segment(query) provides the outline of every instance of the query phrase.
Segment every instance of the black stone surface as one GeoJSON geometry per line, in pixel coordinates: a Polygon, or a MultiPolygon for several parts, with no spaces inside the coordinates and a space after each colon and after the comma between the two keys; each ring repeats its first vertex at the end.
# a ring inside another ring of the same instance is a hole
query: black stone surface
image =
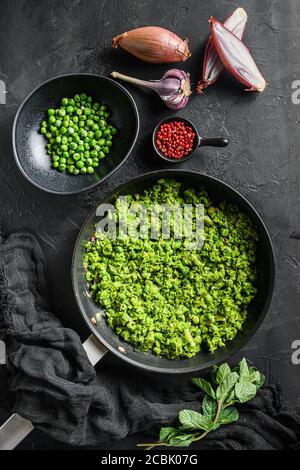
{"type": "MultiPolygon", "coordinates": [[[[3,232],[8,233],[18,229],[28,229],[38,234],[47,258],[47,272],[54,305],[64,325],[75,329],[84,340],[88,333],[76,308],[70,283],[70,268],[71,254],[77,233],[87,213],[104,192],[139,173],[168,166],[154,157],[150,143],[150,131],[160,119],[170,114],[156,96],[149,96],[136,89],[130,89],[137,102],[141,117],[141,130],[137,145],[124,166],[97,189],[86,194],[70,197],[59,197],[44,193],[30,185],[19,172],[14,162],[11,141],[12,122],[18,106],[26,95],[41,82],[55,75],[74,72],[90,72],[107,75],[114,70],[144,78],[158,79],[168,67],[146,64],[120,50],[111,50],[111,36],[141,25],[156,24],[172,30],[182,37],[189,37],[193,56],[186,62],[174,66],[189,71],[195,85],[201,74],[204,47],[208,36],[208,20],[211,14],[221,20],[226,18],[238,4],[220,0],[207,1],[201,0],[144,0],[1,0],[0,5],[0,79],[5,81],[8,93],[6,105],[0,105],[0,215],[3,232]]],[[[213,136],[221,134],[230,139],[230,145],[223,149],[204,149],[181,167],[203,172],[218,177],[236,187],[261,213],[270,231],[276,252],[277,264],[277,277],[274,297],[268,316],[257,334],[237,356],[232,358],[232,364],[244,354],[266,373],[268,382],[282,385],[284,399],[288,405],[300,411],[300,365],[292,365],[292,342],[300,338],[299,286],[300,282],[300,218],[299,207],[300,185],[300,162],[299,107],[291,101],[293,80],[300,80],[300,31],[299,27],[300,3],[296,0],[247,0],[238,3],[247,10],[249,17],[245,39],[269,84],[264,94],[245,93],[238,83],[226,76],[201,96],[193,95],[189,104],[181,114],[194,121],[202,135],[213,136]]],[[[35,431],[20,445],[19,449],[58,449],[64,446],[35,431]]],[[[107,449],[132,449],[138,438],[132,437],[120,442],[114,442],[98,448],[107,449]]],[[[110,355],[97,367],[113,366],[116,372],[124,365],[110,355]]],[[[0,423],[8,416],[2,413],[0,423]]],[[[175,380],[187,380],[183,377],[175,380]]]]}

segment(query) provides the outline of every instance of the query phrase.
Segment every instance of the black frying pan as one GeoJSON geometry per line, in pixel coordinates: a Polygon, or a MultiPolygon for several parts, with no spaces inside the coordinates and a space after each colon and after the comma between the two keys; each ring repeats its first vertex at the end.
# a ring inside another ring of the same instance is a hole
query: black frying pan
{"type": "Polygon", "coordinates": [[[89,328],[98,340],[111,352],[130,364],[146,370],[164,373],[186,373],[206,369],[214,364],[225,360],[231,355],[235,353],[247,343],[260,326],[267,312],[273,292],[275,270],[274,263],[274,254],[269,234],[260,216],[250,203],[239,193],[235,189],[215,178],[194,172],[178,170],[162,170],[144,174],[118,187],[101,200],[87,218],[78,236],[74,250],[72,268],[72,278],[75,295],[80,311],[89,328]],[[257,264],[258,276],[257,283],[258,293],[248,308],[248,316],[242,331],[232,340],[212,354],[208,352],[200,352],[191,359],[172,360],[154,355],[150,352],[144,353],[138,350],[117,336],[114,332],[106,323],[104,318],[95,325],[90,321],[99,308],[87,293],[87,285],[83,268],[84,246],[95,229],[95,224],[100,221],[96,216],[96,208],[101,203],[112,203],[118,195],[122,195],[138,193],[151,186],[161,177],[174,178],[183,183],[184,187],[194,187],[197,191],[202,185],[207,190],[212,200],[216,203],[226,201],[232,203],[249,216],[257,230],[259,238],[257,249],[257,264]]]}

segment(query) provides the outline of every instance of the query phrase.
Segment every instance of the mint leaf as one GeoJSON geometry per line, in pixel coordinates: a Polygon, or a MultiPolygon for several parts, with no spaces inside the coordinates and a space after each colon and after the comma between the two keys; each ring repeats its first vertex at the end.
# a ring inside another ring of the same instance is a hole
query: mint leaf
{"type": "Polygon", "coordinates": [[[256,390],[257,390],[263,386],[265,382],[265,376],[259,372],[258,371],[259,377],[260,378],[255,379],[254,384],[256,386],[256,390]]]}
{"type": "Polygon", "coordinates": [[[164,441],[168,442],[170,438],[177,434],[177,429],[173,427],[164,427],[160,429],[159,439],[160,441],[164,441]]]}
{"type": "Polygon", "coordinates": [[[210,383],[205,380],[206,379],[198,378],[194,378],[193,377],[192,382],[201,389],[207,394],[212,397],[215,398],[215,392],[210,383]]]}
{"type": "Polygon", "coordinates": [[[205,431],[207,431],[211,429],[213,425],[213,422],[206,416],[205,416],[198,412],[191,410],[183,410],[179,412],[179,420],[182,425],[185,429],[201,429],[205,431]]]}
{"type": "Polygon", "coordinates": [[[226,398],[229,394],[239,378],[239,375],[235,372],[231,372],[230,374],[226,376],[222,383],[221,383],[217,389],[216,394],[216,398],[224,402],[226,398]]]}
{"type": "Polygon", "coordinates": [[[229,365],[227,363],[223,363],[218,369],[216,376],[216,383],[220,385],[223,381],[231,372],[229,365]]]}
{"type": "Polygon", "coordinates": [[[219,421],[222,425],[237,421],[239,419],[239,415],[238,411],[235,407],[231,406],[223,410],[222,410],[220,414],[219,421]]]}
{"type": "Polygon", "coordinates": [[[207,395],[206,395],[203,400],[202,405],[202,409],[204,416],[213,421],[215,419],[217,411],[217,404],[216,400],[211,397],[207,395]]]}
{"type": "Polygon", "coordinates": [[[244,358],[240,361],[239,366],[239,372],[240,376],[239,383],[251,381],[249,379],[249,368],[247,362],[245,358],[244,358]]]}
{"type": "Polygon", "coordinates": [[[235,386],[235,393],[236,397],[240,403],[244,403],[252,399],[256,394],[256,386],[253,384],[249,382],[244,382],[246,383],[237,383],[235,386]]]}
{"type": "Polygon", "coordinates": [[[192,434],[180,434],[178,435],[173,437],[169,440],[169,444],[172,446],[189,446],[193,441],[194,435],[192,434]]]}

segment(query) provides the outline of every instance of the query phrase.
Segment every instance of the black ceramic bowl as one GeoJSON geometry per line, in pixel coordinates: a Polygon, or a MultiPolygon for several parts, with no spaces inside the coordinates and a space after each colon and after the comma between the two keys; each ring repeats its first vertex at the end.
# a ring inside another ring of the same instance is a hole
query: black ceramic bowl
{"type": "Polygon", "coordinates": [[[207,138],[200,136],[199,132],[193,122],[183,117],[176,116],[174,117],[169,117],[165,118],[158,123],[155,128],[152,134],[152,142],[156,155],[163,160],[173,164],[179,164],[189,159],[195,155],[199,147],[208,146],[219,147],[223,147],[227,146],[229,142],[227,138],[219,137],[211,138],[207,138]],[[159,130],[162,125],[173,121],[177,121],[182,122],[193,129],[195,137],[192,149],[188,154],[180,158],[171,158],[163,154],[157,146],[156,144],[157,134],[159,130]]]}
{"type": "Polygon", "coordinates": [[[136,141],[139,129],[139,117],[136,105],[132,97],[126,89],[121,85],[109,78],[90,74],[65,75],[50,79],[39,86],[23,101],[15,117],[13,128],[13,146],[15,158],[18,166],[23,175],[33,184],[39,188],[48,192],[63,195],[79,193],[94,187],[114,172],[126,159],[130,153],[136,141]],[[92,175],[71,175],[66,172],[61,173],[51,168],[51,160],[45,148],[47,141],[39,132],[40,124],[45,117],[48,109],[58,107],[62,97],[72,97],[77,93],[88,93],[96,100],[107,105],[111,114],[111,121],[118,131],[109,155],[101,161],[100,165],[92,175]]]}
{"type": "Polygon", "coordinates": [[[247,343],[258,329],[266,314],[272,297],[275,270],[274,265],[274,255],[271,240],[266,228],[260,216],[250,203],[237,191],[228,185],[215,178],[194,172],[177,170],[162,170],[141,175],[113,190],[97,204],[86,220],[78,236],[74,251],[72,267],[72,281],[76,299],[82,315],[93,334],[114,354],[125,361],[133,365],[146,370],[163,373],[187,373],[206,369],[216,363],[224,361],[247,343]],[[258,292],[248,309],[248,316],[242,329],[232,341],[228,341],[225,347],[219,349],[212,354],[206,351],[202,351],[190,359],[171,360],[163,357],[158,357],[150,352],[146,353],[141,352],[117,336],[107,324],[103,315],[95,327],[90,320],[100,310],[92,298],[86,295],[88,288],[83,267],[85,244],[95,230],[95,226],[99,221],[96,212],[98,205],[104,203],[113,203],[118,195],[137,194],[150,187],[160,178],[173,178],[181,182],[184,188],[194,187],[197,191],[203,186],[207,191],[215,204],[225,201],[232,203],[249,216],[257,231],[259,238],[257,246],[257,286],[258,292]]]}

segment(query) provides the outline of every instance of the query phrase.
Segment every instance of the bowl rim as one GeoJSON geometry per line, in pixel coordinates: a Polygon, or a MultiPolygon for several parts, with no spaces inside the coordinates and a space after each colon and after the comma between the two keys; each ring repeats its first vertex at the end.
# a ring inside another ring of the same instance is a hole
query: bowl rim
{"type": "Polygon", "coordinates": [[[204,371],[221,361],[213,358],[205,364],[188,368],[184,367],[178,368],[172,368],[147,365],[129,357],[114,348],[109,342],[102,338],[101,333],[94,327],[90,321],[87,313],[83,308],[76,280],[75,269],[75,260],[81,238],[81,235],[87,223],[97,207],[100,203],[109,198],[126,186],[142,180],[148,177],[166,178],[171,177],[176,178],[176,172],[179,176],[183,174],[190,175],[199,175],[222,185],[234,192],[246,203],[254,213],[264,232],[270,251],[270,281],[265,303],[254,327],[248,335],[244,337],[236,349],[226,354],[222,361],[226,361],[235,354],[236,354],[251,340],[258,330],[263,322],[269,310],[273,295],[274,290],[276,270],[275,259],[275,253],[271,237],[266,226],[257,210],[254,207],[240,192],[229,184],[215,177],[199,171],[177,169],[173,168],[168,168],[143,173],[132,178],[120,184],[108,191],[94,204],[93,209],[89,211],[78,233],[73,249],[71,265],[71,279],[72,287],[79,312],[89,330],[111,353],[132,366],[145,371],[166,374],[184,374],[204,371]]]}
{"type": "Polygon", "coordinates": [[[48,193],[63,196],[79,194],[93,189],[115,173],[125,162],[131,153],[135,145],[138,138],[140,127],[140,119],[138,109],[135,101],[133,97],[125,87],[109,77],[102,75],[92,74],[94,73],[79,72],[81,73],[71,73],[63,74],[53,77],[44,81],[34,88],[23,100],[19,106],[13,121],[12,134],[12,142],[14,158],[18,168],[24,177],[33,185],[39,189],[48,193]],[[134,114],[136,119],[136,128],[133,141],[128,151],[120,163],[100,180],[84,188],[71,191],[58,191],[49,189],[33,180],[29,174],[24,169],[21,164],[16,147],[16,130],[20,114],[25,105],[36,92],[41,88],[51,82],[63,78],[74,77],[76,76],[82,77],[86,76],[103,79],[111,82],[125,93],[128,97],[133,107],[134,114]]]}

